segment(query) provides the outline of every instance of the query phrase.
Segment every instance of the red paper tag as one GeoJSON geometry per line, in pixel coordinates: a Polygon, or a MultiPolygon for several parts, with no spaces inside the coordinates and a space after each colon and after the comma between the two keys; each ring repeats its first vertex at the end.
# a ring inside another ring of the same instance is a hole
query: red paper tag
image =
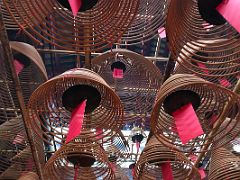
{"type": "Polygon", "coordinates": [[[85,100],[73,110],[71,118],[68,132],[66,140],[66,143],[68,143],[76,137],[81,133],[82,126],[84,115],[86,104],[87,100],[85,100]]]}
{"type": "Polygon", "coordinates": [[[15,68],[15,72],[16,70],[17,75],[23,70],[24,66],[24,64],[23,64],[19,61],[18,60],[14,60],[14,63],[13,61],[15,68]]]}
{"type": "Polygon", "coordinates": [[[240,31],[240,23],[239,18],[240,20],[240,1],[238,0],[223,0],[222,3],[219,4],[216,9],[239,33],[240,31]]]}
{"type": "Polygon", "coordinates": [[[171,167],[170,162],[165,162],[167,163],[163,163],[161,166],[162,172],[162,179],[165,180],[173,180],[174,178],[173,177],[173,173],[171,167]]]}
{"type": "Polygon", "coordinates": [[[202,180],[203,179],[206,177],[206,174],[204,170],[205,169],[199,168],[198,171],[202,180]]]}
{"type": "Polygon", "coordinates": [[[101,128],[97,128],[96,130],[96,134],[98,139],[103,139],[103,129],[101,128]]]}
{"type": "Polygon", "coordinates": [[[115,173],[116,171],[116,164],[111,162],[110,161],[110,166],[113,172],[115,173]]]}
{"type": "Polygon", "coordinates": [[[227,88],[230,87],[231,87],[231,83],[225,78],[222,78],[218,80],[221,85],[227,88]]]}
{"type": "Polygon", "coordinates": [[[76,165],[74,169],[75,170],[74,179],[75,180],[77,180],[78,174],[78,166],[76,165]]]}
{"type": "Polygon", "coordinates": [[[190,103],[186,105],[185,105],[173,113],[173,115],[177,129],[179,136],[183,144],[185,144],[190,140],[197,137],[198,136],[204,134],[204,133],[200,124],[197,116],[193,108],[191,103],[190,103]]]}
{"type": "Polygon", "coordinates": [[[120,69],[114,68],[113,73],[113,78],[120,79],[124,78],[123,77],[123,69],[120,69]]]}
{"type": "Polygon", "coordinates": [[[158,31],[159,37],[163,39],[164,38],[166,38],[166,32],[164,27],[162,27],[158,29],[158,31]]]}
{"type": "Polygon", "coordinates": [[[197,160],[197,156],[193,154],[192,154],[189,156],[192,162],[195,162],[197,160]]]}
{"type": "Polygon", "coordinates": [[[199,68],[200,67],[203,73],[204,72],[205,74],[209,74],[209,72],[207,68],[204,63],[202,63],[198,62],[197,64],[199,68]]]}
{"type": "Polygon", "coordinates": [[[74,16],[75,17],[76,17],[79,10],[81,8],[82,2],[81,0],[68,0],[69,3],[73,14],[74,16]]]}
{"type": "Polygon", "coordinates": [[[141,143],[137,141],[135,142],[136,144],[137,154],[139,152],[140,144],[141,143]]]}

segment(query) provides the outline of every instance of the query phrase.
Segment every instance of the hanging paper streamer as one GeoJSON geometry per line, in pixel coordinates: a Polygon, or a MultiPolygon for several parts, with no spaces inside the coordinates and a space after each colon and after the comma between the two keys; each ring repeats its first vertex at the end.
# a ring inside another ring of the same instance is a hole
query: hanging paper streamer
{"type": "Polygon", "coordinates": [[[116,172],[116,164],[111,162],[110,161],[110,166],[114,173],[116,172]]]}
{"type": "Polygon", "coordinates": [[[165,162],[167,163],[163,163],[161,166],[162,172],[162,179],[165,180],[173,180],[173,173],[171,167],[170,162],[165,162]]]}
{"type": "Polygon", "coordinates": [[[239,22],[240,14],[240,10],[239,12],[240,6],[240,1],[238,0],[223,0],[221,4],[218,5],[216,9],[239,33],[240,31],[240,20],[239,22]]]}
{"type": "Polygon", "coordinates": [[[197,156],[193,154],[192,154],[189,156],[192,162],[195,162],[197,160],[197,156]]]}
{"type": "Polygon", "coordinates": [[[166,32],[164,27],[162,27],[158,29],[158,32],[159,36],[161,39],[166,38],[166,32]]]}
{"type": "Polygon", "coordinates": [[[113,78],[120,79],[124,78],[123,77],[123,69],[114,68],[113,71],[113,78]]]}
{"type": "Polygon", "coordinates": [[[225,78],[222,78],[218,80],[221,85],[227,88],[231,87],[231,83],[225,78]]]}
{"type": "Polygon", "coordinates": [[[139,143],[136,139],[135,143],[136,143],[137,154],[138,154],[140,146],[140,141],[139,143]]]}
{"type": "Polygon", "coordinates": [[[76,17],[79,10],[81,8],[82,2],[81,0],[68,0],[69,3],[73,14],[74,16],[75,17],[76,17]]]}
{"type": "Polygon", "coordinates": [[[76,165],[74,169],[75,170],[74,179],[75,180],[77,180],[78,174],[78,165],[76,165]]]}
{"type": "Polygon", "coordinates": [[[202,63],[198,62],[197,64],[199,68],[200,67],[203,73],[204,72],[205,74],[209,74],[209,72],[207,68],[204,63],[202,63]]]}
{"type": "Polygon", "coordinates": [[[24,135],[20,133],[18,133],[14,139],[12,143],[15,145],[17,144],[21,144],[22,143],[24,139],[24,135]]]}
{"type": "Polygon", "coordinates": [[[198,171],[202,180],[203,179],[206,177],[206,174],[204,170],[205,169],[199,168],[198,171]]]}
{"type": "Polygon", "coordinates": [[[73,110],[70,122],[69,129],[66,140],[66,143],[68,143],[76,137],[81,133],[82,126],[84,115],[86,104],[87,100],[85,100],[73,110]]]}
{"type": "Polygon", "coordinates": [[[197,116],[193,108],[191,103],[189,103],[183,106],[179,109],[177,111],[173,112],[173,115],[177,129],[179,136],[183,144],[185,144],[190,140],[197,137],[198,136],[204,134],[204,133],[200,124],[197,116]]]}
{"type": "Polygon", "coordinates": [[[27,173],[32,171],[33,169],[33,167],[34,163],[32,158],[28,159],[25,169],[21,174],[21,176],[23,176],[27,173]]]}
{"type": "Polygon", "coordinates": [[[134,179],[135,175],[135,169],[133,169],[135,168],[131,169],[132,176],[134,179]]]}
{"type": "Polygon", "coordinates": [[[214,125],[215,121],[216,122],[218,118],[218,116],[214,114],[211,118],[210,123],[210,125],[214,125]]]}
{"type": "Polygon", "coordinates": [[[102,139],[103,137],[103,129],[101,128],[96,128],[96,134],[98,139],[102,139]]]}
{"type": "Polygon", "coordinates": [[[18,60],[14,60],[13,64],[14,63],[15,70],[17,74],[17,75],[23,70],[24,66],[24,64],[23,64],[18,60]]]}

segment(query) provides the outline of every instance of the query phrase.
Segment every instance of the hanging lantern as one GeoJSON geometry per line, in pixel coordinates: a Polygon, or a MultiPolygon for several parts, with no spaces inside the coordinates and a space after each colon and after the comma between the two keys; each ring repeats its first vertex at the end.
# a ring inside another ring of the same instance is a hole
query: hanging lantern
{"type": "Polygon", "coordinates": [[[151,118],[151,128],[157,139],[167,146],[178,151],[186,152],[190,152],[194,149],[196,149],[195,153],[198,153],[202,151],[203,142],[209,140],[208,133],[210,133],[214,127],[216,131],[214,131],[213,138],[210,142],[216,144],[218,144],[212,148],[218,148],[231,141],[239,132],[238,128],[239,124],[236,120],[240,116],[239,112],[233,117],[229,117],[230,110],[235,106],[239,106],[238,98],[235,93],[226,89],[192,75],[177,74],[172,76],[163,84],[158,93],[151,118]],[[210,115],[210,118],[206,116],[206,112],[214,112],[214,111],[218,112],[214,117],[210,115]],[[231,133],[231,137],[228,139],[224,138],[224,137],[231,133]],[[219,120],[220,122],[221,120],[220,127],[215,127],[219,120]]]}
{"type": "Polygon", "coordinates": [[[114,134],[113,132],[117,133],[121,128],[123,121],[123,108],[119,98],[104,80],[97,74],[87,69],[72,69],[48,81],[37,89],[31,97],[28,105],[31,118],[29,125],[39,137],[43,138],[46,142],[50,143],[53,141],[60,144],[64,143],[67,130],[69,136],[71,127],[76,134],[74,134],[73,139],[80,134],[82,134],[85,140],[91,142],[95,139],[100,140],[100,139],[104,142],[109,140],[114,134]],[[85,102],[84,111],[79,114],[78,109],[76,112],[76,108],[81,108],[83,102],[85,102]],[[93,133],[91,132],[96,130],[101,128],[101,132],[93,133]],[[77,127],[79,132],[74,131],[77,127]],[[71,124],[70,121],[70,115],[71,117],[71,124]]]}
{"type": "Polygon", "coordinates": [[[146,145],[142,153],[137,162],[135,169],[136,175],[135,179],[154,179],[158,178],[165,179],[187,179],[185,178],[194,179],[200,179],[200,177],[198,171],[185,156],[184,154],[174,152],[169,149],[163,145],[153,136],[151,138],[146,145]]]}
{"type": "MultiPolygon", "coordinates": [[[[103,0],[83,0],[79,1],[55,0],[48,0],[43,3],[35,0],[24,0],[14,1],[4,0],[3,2],[6,12],[14,23],[18,25],[26,35],[30,37],[35,43],[41,45],[49,43],[58,49],[75,51],[80,52],[94,52],[109,48],[110,45],[118,41],[131,23],[135,16],[139,5],[139,0],[134,1],[128,0],[111,0],[107,1],[103,0]]],[[[10,27],[13,23],[9,23],[10,27]]]]}
{"type": "Polygon", "coordinates": [[[55,179],[67,179],[69,178],[80,179],[84,178],[91,179],[103,178],[108,179],[114,179],[114,174],[109,164],[108,159],[103,149],[97,144],[85,143],[73,144],[69,143],[69,144],[63,146],[51,157],[47,163],[44,168],[44,176],[46,180],[55,179]]]}
{"type": "Polygon", "coordinates": [[[117,49],[110,52],[105,53],[97,57],[92,60],[92,67],[93,71],[97,72],[115,91],[119,96],[124,106],[124,119],[126,123],[134,123],[139,126],[143,124],[146,125],[145,121],[150,118],[150,113],[152,109],[152,105],[154,102],[158,87],[160,87],[162,76],[158,68],[151,62],[147,59],[142,56],[131,51],[126,50],[122,49],[117,49]],[[117,70],[122,71],[121,79],[119,76],[115,76],[114,69],[117,70]]]}

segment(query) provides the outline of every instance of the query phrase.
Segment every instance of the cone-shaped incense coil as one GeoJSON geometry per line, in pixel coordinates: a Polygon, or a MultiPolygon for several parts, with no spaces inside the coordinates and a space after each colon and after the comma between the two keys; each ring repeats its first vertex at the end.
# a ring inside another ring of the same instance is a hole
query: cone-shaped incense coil
{"type": "Polygon", "coordinates": [[[81,132],[87,140],[85,141],[91,141],[95,138],[99,139],[105,137],[103,141],[107,141],[110,138],[109,135],[113,135],[111,131],[118,132],[122,125],[123,121],[123,108],[119,98],[116,94],[100,76],[94,72],[87,69],[72,69],[46,82],[35,91],[31,97],[28,105],[31,118],[29,124],[33,131],[47,142],[51,142],[53,140],[59,143],[63,143],[64,139],[69,127],[72,110],[85,100],[87,100],[82,127],[81,132]],[[100,135],[96,133],[92,133],[87,129],[103,129],[100,135]],[[41,127],[38,125],[41,124],[41,127]]]}
{"type": "Polygon", "coordinates": [[[167,165],[165,164],[170,163],[170,166],[169,173],[172,173],[173,178],[176,179],[200,179],[198,171],[184,155],[184,154],[178,152],[178,153],[175,152],[166,147],[162,144],[153,136],[148,142],[145,147],[135,167],[135,179],[146,180],[150,179],[163,178],[163,180],[166,173],[164,174],[162,166],[167,165]]]}
{"type": "Polygon", "coordinates": [[[239,78],[240,72],[240,67],[238,62],[238,58],[240,55],[240,47],[238,46],[239,42],[237,42],[227,45],[228,49],[225,48],[225,51],[214,51],[218,46],[220,47],[223,43],[230,39],[218,39],[214,40],[199,40],[186,43],[181,50],[181,51],[177,58],[177,63],[174,72],[176,74],[194,74],[197,76],[209,81],[220,85],[224,87],[229,89],[233,89],[237,82],[239,78]],[[208,51],[209,48],[212,51],[208,51]],[[216,48],[211,47],[215,46],[216,48]]]}
{"type": "Polygon", "coordinates": [[[126,50],[122,49],[117,49],[112,52],[108,52],[101,55],[93,59],[92,62],[93,70],[103,77],[109,85],[115,89],[115,91],[119,96],[124,106],[124,110],[125,116],[124,120],[127,122],[135,121],[136,125],[141,125],[142,121],[144,123],[145,120],[150,117],[150,113],[152,109],[152,105],[154,102],[157,91],[160,86],[162,77],[161,73],[157,67],[151,62],[147,59],[142,56],[131,51],[126,50]],[[114,68],[123,69],[123,78],[119,79],[113,77],[112,73],[114,68]]]}
{"type": "Polygon", "coordinates": [[[172,58],[177,61],[179,66],[183,66],[181,70],[182,73],[188,71],[206,79],[219,84],[225,84],[228,88],[232,89],[240,74],[240,66],[239,62],[240,50],[240,34],[228,23],[222,18],[220,14],[216,12],[216,7],[209,6],[212,3],[220,3],[221,1],[192,0],[186,1],[172,0],[169,6],[166,27],[167,34],[172,58]],[[209,18],[213,18],[212,24],[206,22],[209,18]],[[219,21],[219,18],[221,23],[214,23],[214,21],[219,21]],[[225,79],[221,80],[224,75],[227,81],[225,79]],[[228,80],[232,85],[227,82],[228,80]],[[213,23],[218,25],[212,25],[213,23]]]}
{"type": "Polygon", "coordinates": [[[82,12],[78,12],[77,16],[73,17],[71,10],[65,8],[56,0],[47,0],[43,3],[39,1],[31,0],[26,1],[24,0],[14,1],[4,0],[3,2],[6,10],[5,14],[11,15],[12,24],[16,24],[20,27],[23,26],[23,32],[27,35],[36,43],[42,45],[42,42],[51,44],[60,49],[64,49],[76,51],[98,51],[108,47],[120,39],[124,31],[126,31],[128,27],[136,15],[139,3],[139,0],[131,1],[133,0],[111,0],[107,1],[103,0],[98,0],[96,4],[89,10],[82,12]]]}
{"type": "Polygon", "coordinates": [[[209,170],[209,177],[208,175],[209,180],[219,180],[234,179],[238,179],[240,176],[240,160],[239,156],[236,156],[228,150],[224,148],[220,148],[212,152],[209,170]]]}
{"type": "MultiPolygon", "coordinates": [[[[200,143],[207,138],[199,135],[198,138],[193,138],[188,142],[184,144],[182,142],[179,138],[179,128],[180,128],[181,132],[187,132],[187,136],[191,136],[197,129],[191,130],[189,125],[193,125],[192,120],[190,120],[189,124],[182,128],[182,127],[177,127],[177,122],[173,114],[180,110],[188,104],[191,104],[196,117],[198,118],[198,123],[204,134],[208,134],[212,129],[214,124],[218,121],[223,120],[219,129],[212,135],[215,136],[213,143],[219,144],[213,147],[216,148],[222,146],[232,140],[239,132],[239,121],[235,120],[239,118],[240,114],[238,110],[232,117],[232,110],[235,106],[240,109],[239,97],[231,91],[192,75],[186,75],[180,74],[171,76],[162,86],[159,90],[152,114],[151,119],[151,127],[158,140],[159,140],[164,144],[179,151],[188,152],[202,146],[200,143]],[[232,133],[232,137],[228,139],[224,138],[228,133],[232,133]]],[[[192,116],[188,118],[188,120],[193,118],[192,116]]]]}
{"type": "Polygon", "coordinates": [[[44,176],[46,180],[50,180],[54,179],[58,180],[62,180],[74,177],[76,169],[78,171],[76,179],[96,179],[100,177],[107,179],[114,179],[114,174],[111,168],[106,155],[104,151],[99,144],[83,144],[85,143],[73,144],[69,143],[69,144],[63,146],[50,158],[45,166],[44,171],[44,176]]]}
{"type": "Polygon", "coordinates": [[[158,36],[158,29],[165,26],[166,19],[167,13],[167,8],[170,1],[168,0],[151,0],[147,1],[143,0],[140,0],[140,3],[138,9],[137,16],[135,16],[134,20],[131,25],[128,29],[126,33],[124,33],[122,38],[121,39],[121,44],[129,46],[130,45],[134,45],[142,43],[151,39],[157,36],[158,36]]]}

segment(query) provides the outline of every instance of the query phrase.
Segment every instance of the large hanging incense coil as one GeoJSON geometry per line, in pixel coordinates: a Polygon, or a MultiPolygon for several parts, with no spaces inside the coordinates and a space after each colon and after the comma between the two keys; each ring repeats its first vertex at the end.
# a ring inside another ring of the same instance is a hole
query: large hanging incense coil
{"type": "Polygon", "coordinates": [[[135,167],[135,179],[143,180],[147,180],[159,178],[165,179],[162,176],[162,170],[161,166],[165,164],[166,163],[170,163],[171,168],[174,179],[200,179],[200,177],[198,171],[185,156],[184,154],[178,153],[172,151],[168,148],[163,145],[153,136],[148,142],[145,147],[135,167]]]}
{"type": "Polygon", "coordinates": [[[23,92],[24,100],[25,98],[25,103],[27,103],[32,93],[37,87],[48,79],[46,70],[42,59],[40,55],[34,47],[28,44],[21,42],[12,41],[11,43],[10,41],[10,46],[13,52],[14,61],[19,61],[24,66],[22,70],[18,73],[19,78],[21,87],[23,92]]]}
{"type": "Polygon", "coordinates": [[[66,179],[71,179],[75,176],[77,170],[77,179],[95,179],[99,178],[108,179],[114,179],[114,174],[111,168],[106,155],[104,151],[99,144],[95,143],[96,144],[83,144],[85,143],[73,144],[69,143],[69,144],[63,146],[50,158],[45,166],[44,171],[44,176],[46,180],[50,180],[55,179],[55,180],[66,179]]]}
{"type": "Polygon", "coordinates": [[[30,173],[26,173],[26,174],[21,176],[18,180],[39,180],[39,178],[37,174],[33,172],[28,172],[30,173]]]}
{"type": "MultiPolygon", "coordinates": [[[[24,26],[23,31],[37,43],[42,44],[41,39],[45,42],[53,45],[60,49],[64,49],[78,51],[94,51],[101,50],[118,41],[129,26],[135,16],[139,4],[138,0],[134,1],[126,0],[111,0],[109,1],[99,0],[88,10],[81,12],[81,8],[77,16],[74,18],[72,13],[67,2],[62,0],[48,0],[43,3],[38,1],[33,0],[25,1],[26,0],[14,1],[4,0],[3,2],[8,12],[12,17],[16,24],[20,27],[22,26],[22,21],[24,26]],[[24,8],[25,6],[29,7],[29,10],[24,8]],[[41,18],[45,18],[44,22],[41,18]]],[[[88,2],[83,2],[82,7],[84,8],[89,5],[88,2]]]]}
{"type": "Polygon", "coordinates": [[[87,100],[81,134],[87,141],[91,141],[94,139],[101,139],[105,141],[109,140],[109,135],[113,135],[113,131],[118,132],[122,126],[123,120],[123,108],[119,98],[106,82],[97,74],[87,69],[72,69],[46,82],[37,89],[30,98],[28,106],[31,119],[29,123],[30,128],[39,136],[49,143],[52,141],[59,143],[64,143],[68,128],[72,110],[82,102],[82,101],[87,100]],[[101,133],[96,133],[96,129],[102,129],[101,133]],[[92,129],[95,133],[88,130],[92,129]]]}
{"type": "Polygon", "coordinates": [[[167,8],[170,1],[168,0],[140,0],[140,3],[138,9],[137,15],[136,15],[134,20],[128,29],[128,31],[124,33],[121,39],[121,43],[124,45],[132,45],[142,43],[151,39],[157,36],[158,34],[158,29],[165,26],[166,15],[167,13],[167,8]]]}
{"type": "MultiPolygon", "coordinates": [[[[27,28],[28,25],[30,25],[34,26],[35,22],[36,24],[36,19],[41,23],[48,14],[45,12],[39,12],[38,16],[29,16],[28,13],[32,13],[35,14],[34,9],[35,9],[37,5],[37,1],[25,0],[25,2],[23,3],[12,3],[11,0],[6,0],[7,6],[2,2],[1,3],[2,10],[4,22],[4,24],[7,29],[11,29],[15,30],[21,28],[19,29],[27,28]],[[20,11],[20,9],[24,9],[24,11],[20,11]]],[[[53,7],[46,7],[50,13],[52,11],[53,7]]]]}
{"type": "MultiPolygon", "coordinates": [[[[198,7],[197,0],[184,1],[172,0],[169,6],[166,29],[169,42],[169,47],[172,53],[172,57],[179,63],[179,65],[184,67],[185,71],[193,73],[207,79],[214,81],[223,76],[230,78],[230,82],[234,83],[239,75],[239,71],[240,67],[239,63],[240,49],[239,41],[240,37],[238,32],[226,22],[222,25],[206,25],[206,21],[204,21],[199,12],[198,7]],[[206,66],[209,72],[207,74],[205,67],[199,67],[196,63],[201,63],[206,66]]],[[[209,2],[205,1],[206,5],[209,2]]],[[[208,9],[208,6],[204,7],[208,9]]]]}
{"type": "Polygon", "coordinates": [[[217,144],[214,148],[219,148],[233,139],[239,134],[239,121],[238,121],[240,114],[238,110],[233,117],[231,110],[234,107],[240,108],[239,97],[231,91],[192,75],[177,74],[172,76],[163,84],[158,93],[157,97],[151,117],[151,127],[158,140],[159,140],[164,144],[176,150],[184,152],[191,152],[193,149],[196,153],[200,152],[204,141],[208,140],[208,133],[214,128],[216,131],[212,133],[213,139],[212,143],[217,144]],[[172,113],[188,103],[191,103],[195,111],[205,135],[199,136],[185,144],[183,144],[179,138],[176,125],[172,113]],[[215,128],[215,124],[219,121],[223,121],[219,128],[215,128]],[[228,138],[225,138],[230,132],[232,136],[228,138]]]}
{"type": "Polygon", "coordinates": [[[209,170],[209,177],[208,175],[209,180],[217,180],[234,179],[238,179],[240,176],[240,158],[236,156],[226,149],[225,148],[221,148],[219,149],[212,152],[212,153],[209,170]]]}
{"type": "Polygon", "coordinates": [[[119,96],[124,106],[125,121],[130,122],[135,121],[138,125],[145,121],[147,117],[149,117],[152,109],[152,105],[154,101],[157,91],[160,86],[162,77],[160,72],[158,68],[152,63],[148,60],[142,56],[133,52],[126,50],[121,49],[117,49],[110,52],[105,53],[97,57],[92,60],[92,67],[93,71],[97,72],[109,85],[115,89],[115,91],[119,96]],[[114,69],[119,69],[123,71],[123,78],[114,78],[113,73],[114,69]]]}
{"type": "MultiPolygon", "coordinates": [[[[0,80],[1,86],[0,92],[1,96],[0,103],[0,142],[1,140],[0,157],[1,161],[0,166],[0,179],[16,179],[20,177],[22,173],[29,171],[35,171],[35,167],[34,162],[24,126],[18,101],[16,93],[16,88],[11,75],[11,72],[4,59],[0,55],[0,80]]],[[[18,64],[21,68],[15,65],[15,69],[20,81],[20,85],[22,86],[23,96],[26,103],[29,99],[29,97],[34,90],[43,82],[47,79],[46,71],[44,65],[40,56],[34,48],[24,43],[16,42],[10,42],[10,45],[13,52],[13,56],[19,61],[18,64]],[[26,88],[30,85],[31,83],[31,88],[26,88]]],[[[34,142],[38,143],[35,150],[39,157],[39,164],[44,164],[43,146],[38,139],[34,139],[34,142]]],[[[3,53],[0,42],[0,54],[4,54],[3,53]]]]}
{"type": "Polygon", "coordinates": [[[189,42],[182,48],[181,52],[177,58],[178,63],[177,64],[174,73],[185,74],[192,74],[192,73],[209,81],[223,86],[230,89],[233,89],[237,82],[240,76],[240,68],[239,63],[240,49],[237,41],[228,45],[226,50],[226,47],[221,47],[222,45],[228,39],[221,39],[217,40],[200,40],[189,42]],[[223,53],[223,49],[225,50],[223,53]]]}

